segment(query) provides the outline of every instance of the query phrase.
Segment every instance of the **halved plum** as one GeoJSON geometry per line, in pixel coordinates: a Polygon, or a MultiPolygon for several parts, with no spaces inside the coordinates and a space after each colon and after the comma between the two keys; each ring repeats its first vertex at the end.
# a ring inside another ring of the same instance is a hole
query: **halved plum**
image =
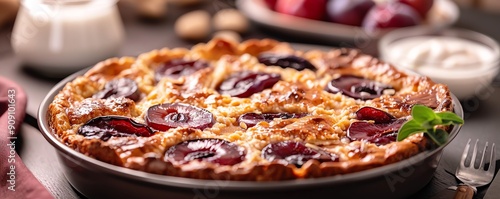
{"type": "Polygon", "coordinates": [[[164,63],[155,70],[155,80],[158,81],[162,79],[164,77],[169,77],[175,79],[179,78],[183,76],[189,75],[201,69],[208,67],[209,65],[210,64],[203,60],[194,60],[174,59],[164,63]]]}
{"type": "Polygon", "coordinates": [[[288,141],[283,141],[281,142],[271,143],[262,149],[262,157],[270,161],[279,160],[283,160],[290,164],[294,164],[298,167],[300,167],[309,160],[312,159],[316,160],[320,162],[333,162],[338,161],[338,156],[320,149],[315,149],[308,147],[302,142],[288,141]]]}
{"type": "Polygon", "coordinates": [[[245,123],[247,127],[251,127],[255,126],[258,122],[263,121],[270,122],[274,120],[276,118],[286,119],[295,118],[299,118],[303,117],[307,115],[307,113],[245,113],[238,118],[238,123],[245,123]]]}
{"type": "Polygon", "coordinates": [[[274,73],[266,73],[258,72],[244,71],[233,74],[228,78],[221,83],[217,91],[221,94],[226,94],[235,97],[245,98],[250,96],[255,93],[259,92],[263,90],[271,87],[281,79],[281,75],[274,73]]]}
{"type": "Polygon", "coordinates": [[[203,129],[211,127],[215,122],[215,120],[212,113],[207,110],[187,104],[181,103],[165,103],[152,106],[147,111],[145,119],[148,125],[157,130],[166,131],[171,128],[182,127],[186,127],[204,130],[203,129]]]}
{"type": "Polygon", "coordinates": [[[389,123],[374,123],[362,121],[357,122],[353,122],[349,127],[347,131],[347,137],[351,139],[352,141],[361,140],[367,141],[379,145],[384,145],[396,141],[397,134],[399,130],[403,124],[406,120],[402,119],[399,119],[389,123]]]}
{"type": "Polygon", "coordinates": [[[316,67],[307,60],[301,57],[289,54],[285,54],[265,53],[261,53],[258,57],[259,62],[265,65],[270,66],[279,66],[282,68],[292,68],[296,70],[301,71],[305,69],[310,69],[308,70],[316,71],[316,67]]]}
{"type": "Polygon", "coordinates": [[[192,161],[203,161],[215,163],[222,165],[233,165],[241,162],[245,159],[246,152],[244,148],[234,143],[229,142],[225,140],[212,138],[202,139],[190,140],[182,142],[169,148],[166,152],[164,159],[165,161],[174,163],[179,164],[184,164],[188,163],[192,161]]]}
{"type": "Polygon", "coordinates": [[[384,111],[371,107],[362,107],[356,112],[356,116],[358,120],[372,120],[376,123],[389,123],[396,119],[395,118],[395,117],[384,111]]]}
{"type": "Polygon", "coordinates": [[[132,100],[135,101],[139,100],[140,96],[140,91],[139,91],[137,83],[133,80],[128,78],[119,78],[110,81],[106,83],[103,89],[97,93],[93,95],[93,98],[105,99],[110,98],[124,97],[132,100]]]}
{"type": "Polygon", "coordinates": [[[342,94],[356,99],[367,100],[373,99],[381,96],[381,95],[386,93],[393,94],[396,90],[391,86],[386,84],[356,76],[350,75],[344,75],[334,79],[327,84],[326,91],[333,93],[342,93],[342,94]]]}
{"type": "Polygon", "coordinates": [[[92,119],[80,126],[78,130],[78,134],[82,135],[88,138],[98,138],[104,141],[106,141],[112,137],[126,137],[135,136],[148,137],[154,134],[154,131],[147,126],[143,124],[136,122],[130,118],[121,116],[101,116],[92,119]]]}

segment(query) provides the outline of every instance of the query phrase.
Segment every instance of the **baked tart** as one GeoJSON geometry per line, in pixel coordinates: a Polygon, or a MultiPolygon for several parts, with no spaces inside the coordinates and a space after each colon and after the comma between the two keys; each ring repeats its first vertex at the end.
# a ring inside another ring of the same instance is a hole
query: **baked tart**
{"type": "Polygon", "coordinates": [[[401,141],[396,141],[397,132],[403,123],[411,118],[411,107],[417,104],[424,105],[438,112],[451,111],[453,102],[448,89],[445,85],[435,83],[428,78],[402,71],[369,55],[365,55],[354,49],[343,49],[299,51],[287,43],[266,39],[235,43],[221,39],[214,39],[206,43],[198,44],[189,49],[181,48],[154,50],[135,57],[114,58],[103,61],[65,85],[49,106],[49,124],[60,141],[79,152],[101,161],[136,170],[163,175],[202,179],[215,179],[253,181],[272,181],[331,176],[371,169],[403,160],[436,146],[424,133],[416,133],[401,141]]]}

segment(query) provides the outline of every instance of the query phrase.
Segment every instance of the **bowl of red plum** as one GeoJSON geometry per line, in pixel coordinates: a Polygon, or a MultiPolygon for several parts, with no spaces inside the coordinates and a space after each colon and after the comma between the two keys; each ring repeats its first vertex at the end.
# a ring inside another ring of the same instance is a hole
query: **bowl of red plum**
{"type": "Polygon", "coordinates": [[[451,0],[237,0],[237,7],[250,19],[260,25],[262,25],[284,34],[302,37],[311,37],[339,41],[352,41],[357,42],[368,39],[377,39],[391,30],[415,26],[423,26],[434,29],[445,28],[455,23],[459,15],[459,10],[457,5],[451,0]]]}

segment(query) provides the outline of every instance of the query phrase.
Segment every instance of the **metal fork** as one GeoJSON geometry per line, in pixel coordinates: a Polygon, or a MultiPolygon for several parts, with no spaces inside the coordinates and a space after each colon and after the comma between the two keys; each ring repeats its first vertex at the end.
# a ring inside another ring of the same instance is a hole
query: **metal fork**
{"type": "Polygon", "coordinates": [[[476,187],[483,186],[489,184],[492,180],[494,175],[496,163],[495,156],[495,143],[492,144],[489,165],[488,169],[484,171],[484,159],[488,146],[488,142],[486,142],[482,155],[480,165],[479,163],[479,168],[474,168],[475,163],[477,154],[477,144],[479,140],[476,140],[473,151],[469,167],[465,165],[465,161],[469,151],[471,139],[469,139],[462,155],[460,164],[456,171],[455,176],[464,184],[461,184],[457,187],[454,199],[471,199],[476,191],[476,187]]]}

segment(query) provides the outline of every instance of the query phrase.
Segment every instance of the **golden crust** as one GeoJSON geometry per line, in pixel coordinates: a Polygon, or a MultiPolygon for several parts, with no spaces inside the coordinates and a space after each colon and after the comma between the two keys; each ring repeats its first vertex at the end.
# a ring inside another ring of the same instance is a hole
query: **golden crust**
{"type": "Polygon", "coordinates": [[[354,120],[353,113],[363,106],[377,107],[388,112],[398,118],[408,118],[412,104],[423,104],[437,111],[448,111],[452,108],[450,93],[445,85],[437,84],[426,78],[401,71],[372,57],[350,49],[333,49],[327,52],[315,50],[304,52],[293,49],[289,44],[267,39],[246,41],[238,44],[220,39],[215,39],[205,44],[199,44],[190,49],[181,48],[156,50],[139,55],[137,59],[130,57],[109,59],[98,64],[83,75],[66,84],[49,106],[48,118],[51,127],[63,143],[86,155],[111,164],[153,173],[191,178],[265,181],[323,177],[360,171],[400,161],[428,149],[430,145],[424,134],[416,134],[402,141],[379,146],[365,141],[350,141],[346,136],[346,130],[354,120]],[[152,137],[113,137],[106,141],[87,138],[77,133],[79,127],[94,117],[106,115],[119,115],[128,117],[144,124],[145,111],[154,104],[182,102],[206,109],[214,115],[216,122],[212,127],[202,130],[187,128],[177,128],[166,131],[157,131],[152,137]],[[224,166],[202,161],[194,161],[180,166],[163,160],[165,150],[179,142],[199,138],[217,138],[227,140],[245,148],[246,156],[242,162],[231,166],[224,166]],[[296,140],[305,142],[312,147],[318,147],[339,156],[339,162],[321,162],[310,160],[298,168],[294,165],[276,161],[271,162],[261,157],[261,149],[269,143],[284,140],[296,140]],[[246,70],[277,73],[283,78],[272,87],[247,98],[237,98],[219,94],[215,88],[232,73],[246,70]],[[330,80],[342,74],[351,74],[389,84],[395,88],[396,93],[365,101],[358,100],[338,94],[330,94],[323,89],[330,80]],[[189,60],[203,59],[209,62],[209,67],[178,79],[164,78],[155,83],[154,70],[163,63],[178,58],[189,60]],[[309,70],[299,71],[260,64],[255,56],[268,51],[297,55],[307,59],[317,67],[316,73],[309,70]],[[135,102],[126,98],[95,99],[91,96],[100,91],[109,80],[125,77],[135,80],[141,93],[141,99],[135,102]],[[239,116],[249,112],[278,112],[309,113],[306,117],[268,122],[261,122],[250,128],[236,122],[239,116]]]}

